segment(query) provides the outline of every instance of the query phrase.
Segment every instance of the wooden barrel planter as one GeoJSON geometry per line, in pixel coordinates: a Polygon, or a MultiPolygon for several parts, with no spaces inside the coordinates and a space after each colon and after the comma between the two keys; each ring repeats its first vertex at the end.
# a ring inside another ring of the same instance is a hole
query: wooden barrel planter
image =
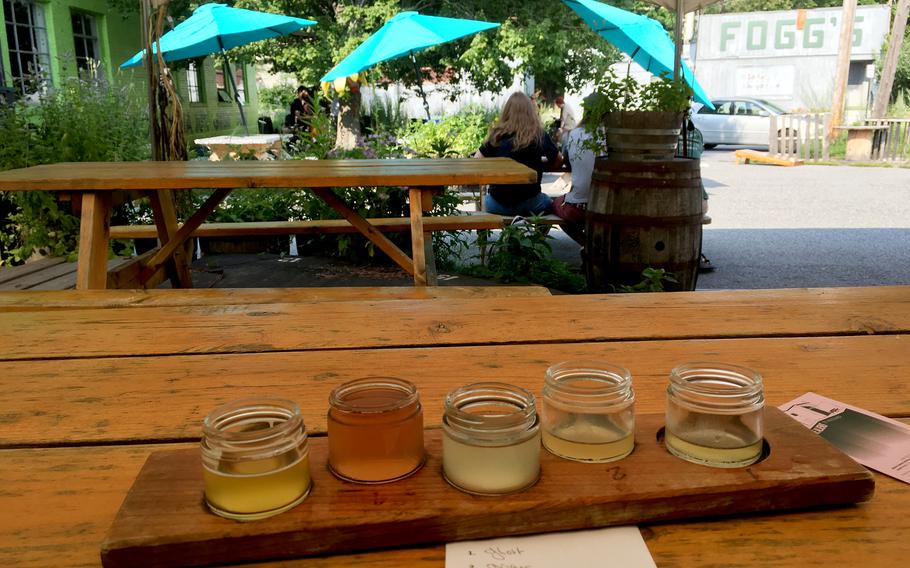
{"type": "Polygon", "coordinates": [[[613,161],[669,160],[675,156],[682,120],[682,112],[622,111],[607,114],[604,122],[606,130],[608,153],[608,158],[613,161]]]}
{"type": "Polygon", "coordinates": [[[642,271],[648,267],[673,272],[679,284],[666,286],[671,290],[695,290],[702,231],[702,189],[699,160],[678,158],[649,162],[645,168],[641,162],[622,162],[600,159],[596,162],[587,210],[586,237],[586,277],[589,290],[596,292],[612,292],[618,286],[636,284],[642,280],[642,271]]]}

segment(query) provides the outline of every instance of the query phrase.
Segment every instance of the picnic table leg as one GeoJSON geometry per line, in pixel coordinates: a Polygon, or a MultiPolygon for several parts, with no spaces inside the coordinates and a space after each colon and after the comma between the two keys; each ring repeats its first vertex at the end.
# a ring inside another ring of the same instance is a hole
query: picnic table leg
{"type": "Polygon", "coordinates": [[[403,251],[359,214],[352,209],[329,188],[312,188],[313,192],[340,214],[352,225],[409,274],[415,275],[415,264],[403,251]]]}
{"type": "Polygon", "coordinates": [[[108,190],[98,192],[85,192],[82,196],[80,222],[79,257],[77,269],[76,289],[82,290],[93,289],[105,289],[107,281],[107,269],[108,249],[112,196],[108,190]]]}
{"type": "Polygon", "coordinates": [[[432,233],[424,231],[423,213],[431,211],[433,206],[432,199],[433,195],[442,192],[445,188],[429,187],[415,187],[409,189],[409,199],[411,230],[412,248],[415,271],[415,285],[421,286],[428,285],[434,286],[438,284],[435,262],[435,257],[432,245],[432,233]]]}
{"type": "MultiPolygon", "coordinates": [[[[174,195],[172,191],[164,190],[150,192],[150,201],[162,248],[175,237],[178,229],[174,195]]],[[[189,260],[185,247],[179,245],[165,264],[173,288],[192,288],[192,281],[189,269],[189,260]]]]}

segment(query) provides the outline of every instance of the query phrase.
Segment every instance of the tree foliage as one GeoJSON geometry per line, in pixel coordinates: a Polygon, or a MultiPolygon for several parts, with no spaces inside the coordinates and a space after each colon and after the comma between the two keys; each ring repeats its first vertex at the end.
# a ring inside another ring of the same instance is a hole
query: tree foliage
{"type": "MultiPolygon", "coordinates": [[[[537,87],[550,96],[572,84],[580,84],[603,71],[616,57],[616,51],[593,32],[565,4],[552,0],[503,0],[495,2],[483,0],[237,0],[236,6],[309,18],[319,22],[305,37],[287,37],[254,44],[242,50],[244,55],[271,65],[273,71],[293,72],[304,84],[315,84],[321,76],[396,13],[415,9],[423,14],[501,22],[500,28],[422,51],[417,55],[421,67],[439,75],[446,74],[454,85],[467,76],[480,89],[497,91],[510,85],[516,76],[533,73],[537,87]]],[[[413,84],[415,76],[410,60],[402,58],[376,66],[367,76],[373,81],[393,80],[413,84]]]]}

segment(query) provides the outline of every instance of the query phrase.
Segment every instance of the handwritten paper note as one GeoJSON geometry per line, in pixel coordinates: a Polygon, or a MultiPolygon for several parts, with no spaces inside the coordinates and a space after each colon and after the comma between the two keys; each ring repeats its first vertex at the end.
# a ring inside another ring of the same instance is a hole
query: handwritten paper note
{"type": "Polygon", "coordinates": [[[657,568],[637,527],[630,526],[519,537],[510,537],[487,540],[450,543],[446,545],[446,568],[657,568]]]}

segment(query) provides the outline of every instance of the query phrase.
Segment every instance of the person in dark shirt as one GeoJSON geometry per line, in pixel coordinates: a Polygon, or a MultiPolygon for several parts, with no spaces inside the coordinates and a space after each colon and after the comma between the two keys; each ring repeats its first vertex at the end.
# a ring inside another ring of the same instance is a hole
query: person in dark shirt
{"type": "Polygon", "coordinates": [[[291,102],[290,111],[285,120],[285,126],[293,130],[303,127],[305,127],[305,121],[313,114],[309,104],[313,96],[306,87],[300,85],[297,90],[295,99],[291,102]]]}
{"type": "Polygon", "coordinates": [[[524,93],[516,92],[511,95],[504,106],[499,121],[492,127],[475,157],[508,157],[538,172],[536,183],[512,185],[491,185],[484,202],[484,208],[487,212],[508,216],[529,216],[545,214],[551,209],[551,199],[542,192],[540,183],[544,169],[558,169],[562,157],[550,136],[545,133],[534,103],[524,93]]]}

